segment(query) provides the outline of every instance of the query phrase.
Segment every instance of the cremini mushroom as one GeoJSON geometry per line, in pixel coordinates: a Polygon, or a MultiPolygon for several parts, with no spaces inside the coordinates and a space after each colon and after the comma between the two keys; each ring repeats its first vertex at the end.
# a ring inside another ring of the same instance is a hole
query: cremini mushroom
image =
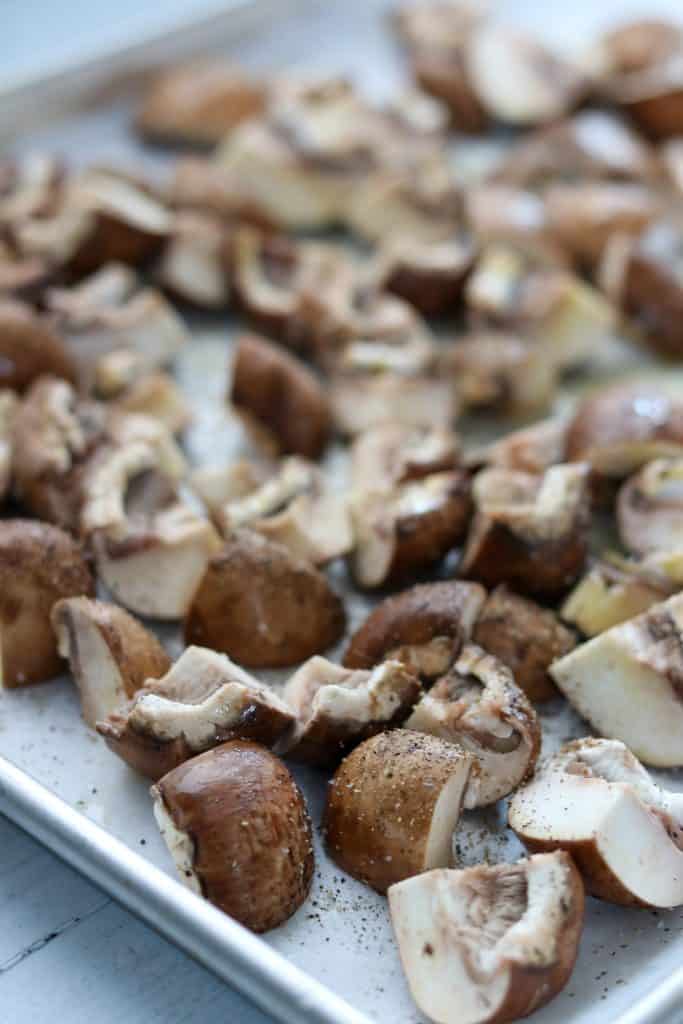
{"type": "Polygon", "coordinates": [[[148,680],[163,676],[172,663],[156,637],[126,611],[114,604],[80,596],[63,598],[53,606],[51,617],[60,656],[68,660],[71,672],[79,691],[84,719],[91,727],[136,693],[148,680]]]}
{"type": "Polygon", "coordinates": [[[271,748],[294,724],[294,714],[273,690],[258,681],[225,655],[201,647],[189,646],[161,678],[149,676],[145,685],[128,695],[132,699],[98,716],[97,727],[110,749],[137,771],[155,780],[195,755],[233,739],[250,740],[271,748]]]}
{"type": "Polygon", "coordinates": [[[179,211],[173,222],[170,236],[165,245],[160,259],[157,276],[162,286],[174,296],[200,309],[221,310],[227,305],[230,295],[229,269],[228,265],[229,233],[218,218],[196,211],[179,211]]]}
{"type": "Polygon", "coordinates": [[[476,583],[447,581],[438,583],[418,584],[379,603],[351,637],[342,662],[349,668],[366,670],[386,660],[398,660],[425,680],[433,680],[446,673],[457,657],[464,643],[468,641],[486,598],[485,589],[476,583]]]}
{"type": "Polygon", "coordinates": [[[472,642],[504,663],[511,671],[515,682],[531,701],[545,701],[557,695],[557,691],[548,673],[549,665],[558,658],[570,652],[576,645],[576,637],[558,618],[554,612],[511,591],[502,583],[487,598],[478,616],[471,635],[472,642]]]}
{"type": "Polygon", "coordinates": [[[479,865],[461,870],[434,870],[392,886],[388,893],[391,918],[407,983],[418,1007],[433,1024],[505,1024],[526,1016],[553,999],[568,981],[576,960],[583,922],[585,888],[570,856],[559,852],[534,856],[513,864],[479,865]]]}
{"type": "Polygon", "coordinates": [[[658,767],[677,767],[683,765],[683,750],[680,742],[683,714],[680,695],[683,684],[683,596],[678,594],[658,604],[632,619],[604,631],[554,663],[549,670],[553,680],[572,705],[599,734],[622,741],[645,763],[658,767]]]}
{"type": "Polygon", "coordinates": [[[243,336],[238,342],[234,359],[232,380],[229,397],[233,406],[261,438],[265,435],[267,446],[279,453],[294,453],[314,459],[321,455],[328,441],[331,425],[331,415],[327,397],[315,375],[294,357],[263,339],[253,336],[243,336]]]}
{"type": "Polygon", "coordinates": [[[675,459],[656,459],[644,466],[621,486],[617,499],[616,511],[620,540],[632,554],[644,556],[656,550],[677,550],[683,548],[683,456],[675,459]]]}
{"type": "Polygon", "coordinates": [[[677,584],[669,577],[664,569],[660,570],[643,562],[632,562],[609,553],[589,568],[588,572],[580,579],[566,598],[560,610],[562,619],[578,629],[586,637],[593,637],[614,626],[633,618],[669,597],[677,588],[677,584]]]}
{"type": "Polygon", "coordinates": [[[226,653],[242,664],[252,667],[282,667],[295,664],[330,647],[340,639],[345,625],[344,605],[323,575],[308,562],[293,556],[285,547],[250,530],[242,529],[235,532],[211,559],[192,599],[185,623],[185,643],[202,645],[226,653]]]}
{"type": "Polygon", "coordinates": [[[263,932],[284,923],[306,899],[312,881],[314,862],[311,825],[303,796],[284,764],[267,750],[255,743],[233,740],[189,760],[164,776],[152,789],[155,817],[183,883],[254,932],[263,932]]]}
{"type": "Polygon", "coordinates": [[[464,647],[452,668],[424,695],[405,724],[405,728],[434,735],[458,745],[475,756],[480,769],[472,777],[465,796],[465,807],[472,808],[492,804],[516,789],[533,771],[540,750],[541,728],[533,708],[506,665],[477,646],[471,644],[464,647]]]}
{"type": "Polygon", "coordinates": [[[21,519],[4,519],[0,524],[0,577],[2,581],[2,597],[0,601],[0,685],[7,689],[48,680],[61,672],[63,668],[50,618],[53,605],[62,598],[94,594],[94,582],[80,545],[62,530],[47,523],[21,519]]]}
{"type": "Polygon", "coordinates": [[[476,509],[459,568],[461,575],[477,579],[488,586],[505,583],[525,594],[553,597],[565,591],[581,572],[587,553],[587,534],[589,522],[588,467],[582,463],[553,465],[541,476],[492,467],[478,474],[472,487],[476,509]]]}
{"type": "Polygon", "coordinates": [[[509,824],[530,850],[562,850],[571,856],[584,878],[588,891],[595,896],[618,904],[667,908],[683,905],[683,795],[665,790],[655,783],[626,745],[616,740],[585,738],[566,744],[538,770],[533,780],[514,795],[509,808],[509,824]]]}
{"type": "Polygon", "coordinates": [[[0,386],[24,393],[40,376],[52,376],[74,383],[76,379],[76,367],[62,339],[45,318],[40,316],[29,305],[13,300],[0,298],[0,386]]]}
{"type": "Polygon", "coordinates": [[[394,883],[432,868],[449,866],[453,860],[452,838],[462,810],[464,796],[473,768],[473,757],[457,746],[434,737],[401,728],[376,735],[360,744],[342,762],[329,785],[323,823],[327,851],[337,865],[354,877],[383,893],[394,883]]]}
{"type": "Polygon", "coordinates": [[[406,481],[420,479],[434,473],[453,470],[459,467],[461,460],[460,442],[452,430],[440,428],[422,428],[399,422],[388,421],[373,427],[360,434],[354,439],[351,449],[351,486],[354,491],[380,490],[389,489],[406,481]]]}
{"type": "Polygon", "coordinates": [[[280,752],[294,760],[321,766],[337,764],[343,755],[363,740],[392,726],[399,725],[407,717],[422,691],[419,681],[405,665],[398,661],[387,660],[367,671],[347,669],[317,656],[306,661],[289,680],[282,691],[283,698],[296,714],[296,725],[280,748],[280,752]]]}
{"type": "Polygon", "coordinates": [[[463,409],[486,408],[506,412],[523,413],[541,409],[552,401],[556,389],[558,370],[553,354],[547,350],[541,341],[530,341],[517,334],[486,330],[470,332],[456,341],[448,355],[448,365],[454,374],[456,387],[463,409]]]}

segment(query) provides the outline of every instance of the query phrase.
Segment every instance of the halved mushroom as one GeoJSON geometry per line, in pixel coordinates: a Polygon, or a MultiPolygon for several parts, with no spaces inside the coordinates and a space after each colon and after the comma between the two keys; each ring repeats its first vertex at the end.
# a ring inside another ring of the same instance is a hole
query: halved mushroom
{"type": "Polygon", "coordinates": [[[576,645],[576,636],[561,623],[554,612],[512,592],[504,584],[497,587],[486,600],[478,616],[472,632],[472,642],[504,663],[511,671],[515,682],[531,701],[545,701],[557,695],[557,691],[547,671],[551,663],[571,651],[576,645]]]}
{"type": "Polygon", "coordinates": [[[397,422],[387,422],[371,428],[356,437],[351,448],[351,486],[354,491],[387,490],[409,480],[421,479],[434,473],[456,469],[460,464],[460,442],[451,430],[435,428],[419,428],[397,422]]]}
{"type": "Polygon", "coordinates": [[[591,567],[586,575],[582,577],[567,597],[560,610],[561,618],[576,627],[589,638],[639,615],[667,598],[677,589],[677,585],[665,572],[638,562],[631,562],[609,554],[591,567]]]}
{"type": "Polygon", "coordinates": [[[543,765],[529,784],[515,794],[509,807],[509,824],[530,850],[562,850],[570,854],[584,878],[588,891],[595,896],[618,904],[667,908],[683,904],[683,795],[665,790],[657,786],[630,750],[621,741],[584,738],[567,744],[543,765]]]}
{"type": "Polygon", "coordinates": [[[435,1024],[504,1024],[528,1015],[554,998],[569,980],[576,958],[583,924],[584,890],[580,876],[570,856],[560,852],[536,855],[515,864],[480,865],[462,870],[436,870],[392,886],[388,894],[391,918],[409,988],[420,1011],[435,1024]]]}
{"type": "Polygon", "coordinates": [[[554,465],[541,476],[494,468],[486,469],[475,478],[473,494],[477,510],[471,526],[459,570],[461,575],[477,579],[489,586],[505,583],[525,594],[554,597],[566,590],[581,572],[587,553],[587,534],[589,523],[588,468],[584,463],[554,465]]]}
{"type": "Polygon", "coordinates": [[[621,486],[617,500],[617,522],[621,541],[630,552],[637,555],[645,555],[657,550],[677,550],[683,548],[683,456],[676,459],[658,459],[648,463],[621,486]]]}
{"type": "Polygon", "coordinates": [[[201,309],[223,309],[228,303],[230,288],[226,253],[228,234],[226,229],[217,218],[194,211],[180,211],[174,219],[170,236],[164,247],[157,273],[160,284],[173,295],[201,309]]]}
{"type": "Polygon", "coordinates": [[[60,673],[63,669],[50,619],[52,608],[60,598],[94,594],[94,582],[81,548],[68,534],[50,524],[20,519],[7,519],[0,522],[0,576],[2,597],[0,601],[0,686],[10,688],[46,681],[60,673]]]}
{"type": "Polygon", "coordinates": [[[62,598],[52,608],[51,620],[56,635],[59,655],[69,661],[70,669],[79,691],[84,720],[93,728],[98,720],[104,718],[123,702],[132,697],[148,680],[159,678],[169,669],[171,661],[156,637],[125,611],[116,605],[82,596],[62,598]]]}
{"type": "Polygon", "coordinates": [[[681,691],[683,687],[683,596],[678,594],[628,621],[613,627],[583,644],[551,666],[550,672],[556,684],[574,707],[601,735],[621,740],[645,763],[661,767],[683,766],[683,751],[680,740],[683,718],[681,691]]]}
{"type": "Polygon", "coordinates": [[[58,333],[29,306],[14,300],[0,298],[0,386],[24,393],[38,377],[50,375],[73,383],[76,379],[76,367],[58,333]]]}
{"type": "Polygon", "coordinates": [[[280,752],[296,761],[322,766],[337,764],[343,755],[364,740],[404,721],[421,693],[421,686],[415,675],[399,661],[387,660],[373,669],[367,671],[344,668],[319,657],[312,657],[288,681],[281,695],[296,715],[296,725],[280,748],[280,752]]]}
{"type": "Polygon", "coordinates": [[[145,685],[128,695],[132,699],[98,716],[97,727],[110,749],[137,771],[155,780],[195,755],[233,739],[248,740],[271,747],[294,725],[295,717],[289,707],[268,687],[263,685],[224,655],[200,647],[190,646],[161,678],[149,677],[145,685]]]}
{"type": "Polygon", "coordinates": [[[192,478],[193,486],[204,502],[221,533],[227,536],[234,529],[246,526],[284,545],[293,555],[320,565],[347,554],[353,546],[351,522],[346,499],[327,490],[320,469],[305,460],[294,456],[283,460],[273,473],[244,460],[235,463],[223,470],[207,468],[196,471],[192,478]]]}
{"type": "Polygon", "coordinates": [[[631,118],[645,136],[655,140],[667,139],[683,134],[683,48],[680,41],[672,54],[642,69],[614,75],[609,83],[608,90],[609,99],[631,118]]]}
{"type": "Polygon", "coordinates": [[[485,600],[486,594],[483,587],[475,583],[448,581],[418,585],[382,601],[370,614],[350,639],[343,661],[345,667],[366,670],[386,660],[399,661],[422,678],[432,680],[446,673],[458,655],[464,643],[468,641],[485,600]]]}
{"type": "Polygon", "coordinates": [[[465,793],[464,807],[471,808],[492,804],[513,791],[532,773],[540,750],[541,728],[533,707],[514,679],[509,667],[475,645],[466,645],[453,666],[422,698],[405,724],[405,728],[436,736],[455,744],[474,755],[480,769],[472,778],[465,793]]]}
{"type": "Polygon", "coordinates": [[[473,265],[475,257],[475,245],[464,236],[453,239],[421,242],[401,236],[388,241],[378,255],[377,279],[380,286],[408,301],[425,316],[438,316],[457,311],[461,305],[465,280],[473,265]]]}
{"type": "Polygon", "coordinates": [[[566,440],[566,456],[568,460],[588,463],[594,472],[606,477],[623,478],[653,459],[683,456],[683,401],[677,393],[677,388],[664,381],[651,384],[644,380],[616,384],[598,391],[582,400],[578,405],[568,429],[566,440]]]}
{"type": "Polygon", "coordinates": [[[472,756],[452,743],[404,729],[396,729],[376,735],[360,744],[342,762],[328,788],[323,827],[327,851],[338,866],[354,877],[382,893],[395,883],[432,868],[450,866],[453,857],[452,840],[474,764],[472,756]]]}
{"type": "Polygon", "coordinates": [[[249,77],[241,70],[221,62],[204,60],[165,69],[149,85],[135,120],[136,129],[146,138],[162,143],[212,145],[218,143],[241,122],[263,112],[267,104],[268,90],[266,84],[249,77]]]}
{"type": "Polygon", "coordinates": [[[558,367],[553,356],[540,341],[528,340],[515,334],[498,331],[476,331],[456,340],[447,357],[449,367],[455,375],[455,385],[464,408],[477,408],[482,407],[510,412],[529,412],[548,405],[554,397],[558,374],[558,367]]]}
{"type": "Polygon", "coordinates": [[[185,640],[227,653],[240,663],[252,667],[283,667],[300,662],[327,649],[337,642],[344,631],[345,615],[343,603],[330,586],[326,578],[309,563],[295,557],[284,547],[249,530],[237,530],[219,552],[212,557],[195,593],[185,621],[185,640]]]}
{"type": "Polygon", "coordinates": [[[247,741],[233,741],[194,757],[163,777],[152,789],[155,817],[183,883],[253,931],[262,932],[282,924],[301,906],[308,894],[313,875],[314,861],[311,826],[303,795],[283,763],[263,747],[247,741]]]}
{"type": "Polygon", "coordinates": [[[329,403],[321,385],[313,373],[294,357],[263,339],[253,336],[243,336],[238,342],[234,360],[232,382],[229,398],[235,408],[266,442],[267,446],[277,452],[295,453],[314,459],[321,455],[329,438],[331,423],[329,403]]]}
{"type": "Polygon", "coordinates": [[[358,493],[351,500],[351,511],[354,527],[355,548],[351,555],[351,567],[356,584],[363,588],[374,588],[397,582],[414,572],[431,566],[439,561],[464,538],[471,512],[470,481],[466,471],[455,470],[431,474],[420,479],[401,484],[388,491],[375,490],[358,493]]]}
{"type": "Polygon", "coordinates": [[[456,393],[451,381],[435,376],[407,376],[394,372],[350,373],[337,374],[331,379],[330,398],[335,425],[342,434],[353,437],[381,424],[394,421],[410,427],[440,430],[449,429],[455,420],[458,410],[456,393]]]}

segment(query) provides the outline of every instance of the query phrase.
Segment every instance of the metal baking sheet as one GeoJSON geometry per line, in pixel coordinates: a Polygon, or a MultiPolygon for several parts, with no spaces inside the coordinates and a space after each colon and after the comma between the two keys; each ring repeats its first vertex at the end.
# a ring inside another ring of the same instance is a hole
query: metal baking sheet
{"type": "MultiPolygon", "coordinates": [[[[335,869],[316,839],[317,867],[311,897],[290,922],[259,940],[180,887],[153,820],[147,784],[118,761],[82,722],[75,688],[67,677],[53,682],[0,695],[0,752],[12,764],[0,762],[0,808],[202,961],[282,1020],[336,1023],[369,1021],[414,1024],[422,1020],[407,992],[390,929],[385,900],[335,869]],[[25,772],[66,804],[35,786],[25,772]]],[[[385,0],[360,0],[348,4],[302,3],[237,4],[239,10],[186,33],[186,48],[177,34],[106,59],[107,74],[126,82],[139,68],[185,52],[219,48],[252,68],[350,72],[372,95],[387,95],[401,79],[401,62],[384,25],[385,0]]],[[[627,910],[590,900],[577,968],[563,994],[533,1018],[541,1024],[554,1022],[639,1024],[683,1021],[683,911],[657,912],[627,910]]],[[[116,90],[103,91],[102,67],[90,66],[87,74],[66,71],[49,82],[53,105],[48,116],[38,98],[46,92],[46,83],[20,87],[0,98],[0,132],[12,125],[12,150],[50,149],[62,153],[74,164],[103,160],[140,165],[163,174],[167,156],[139,146],[128,130],[131,98],[116,90]]],[[[193,338],[178,360],[177,377],[192,401],[196,420],[187,434],[187,451],[193,463],[221,463],[245,451],[243,435],[224,405],[232,333],[238,325],[227,318],[189,317],[193,338]]],[[[635,13],[637,6],[623,3],[557,5],[512,0],[499,4],[501,16],[532,27],[550,38],[579,41],[614,17],[635,13]]],[[[522,849],[505,831],[503,810],[466,814],[455,838],[465,864],[516,858],[522,849]]],[[[560,700],[541,711],[547,750],[586,730],[560,700]]],[[[319,825],[326,781],[319,772],[294,770],[305,791],[314,823],[319,825]]],[[[347,594],[350,630],[363,618],[372,602],[349,591],[342,567],[332,569],[334,584],[347,594]]],[[[639,361],[628,350],[617,346],[598,377],[620,372],[639,361]]],[[[469,441],[480,441],[483,431],[501,431],[500,422],[463,426],[469,441]]],[[[160,633],[172,655],[181,651],[178,631],[166,627],[160,633]]],[[[343,457],[338,450],[330,456],[330,470],[339,481],[343,475],[343,457]]],[[[483,154],[476,148],[454,154],[474,166],[483,154]]],[[[683,789],[683,773],[662,776],[671,788],[683,789]]],[[[676,14],[674,0],[648,8],[676,14]]],[[[263,673],[276,686],[283,674],[263,673]]]]}

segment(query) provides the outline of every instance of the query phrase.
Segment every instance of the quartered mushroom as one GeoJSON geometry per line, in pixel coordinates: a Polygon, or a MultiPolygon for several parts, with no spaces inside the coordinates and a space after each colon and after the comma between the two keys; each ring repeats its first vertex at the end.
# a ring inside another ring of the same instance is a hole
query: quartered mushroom
{"type": "Polygon", "coordinates": [[[616,740],[585,738],[569,743],[542,765],[531,782],[514,795],[509,808],[509,825],[530,850],[562,850],[571,856],[583,876],[588,891],[599,898],[622,905],[668,908],[683,905],[683,795],[665,790],[655,783],[628,747],[616,740]]]}
{"type": "Polygon", "coordinates": [[[408,424],[389,421],[371,428],[355,437],[351,449],[351,488],[355,491],[390,489],[406,481],[420,479],[435,473],[457,469],[461,462],[460,442],[454,432],[448,429],[415,427],[408,424]]]}
{"type": "Polygon", "coordinates": [[[551,666],[550,672],[556,684],[575,709],[603,736],[621,740],[645,763],[658,767],[677,767],[683,765],[683,748],[680,741],[683,718],[681,691],[683,687],[683,596],[678,594],[656,605],[634,618],[611,628],[583,644],[551,666]]]}
{"type": "Polygon", "coordinates": [[[211,559],[192,599],[185,623],[185,641],[226,653],[240,663],[252,667],[283,667],[298,663],[331,647],[343,634],[345,623],[344,605],[323,575],[308,562],[295,557],[283,546],[246,528],[235,532],[211,559]]]}
{"type": "Polygon", "coordinates": [[[0,524],[0,575],[2,597],[0,601],[0,687],[11,688],[46,681],[58,675],[64,669],[50,619],[53,606],[62,598],[93,595],[94,581],[80,545],[64,531],[48,523],[22,519],[4,519],[0,524]]]}
{"type": "Polygon", "coordinates": [[[195,755],[234,739],[254,741],[270,748],[294,725],[294,713],[275,692],[257,680],[223,654],[200,647],[190,646],[165,673],[148,677],[146,683],[128,695],[130,699],[98,716],[97,728],[111,750],[138,772],[155,780],[195,755]]]}
{"type": "Polygon", "coordinates": [[[432,681],[447,672],[470,637],[486,597],[485,589],[476,583],[448,581],[418,585],[381,601],[351,637],[342,662],[349,668],[367,670],[386,660],[398,660],[422,678],[432,681]]]}
{"type": "Polygon", "coordinates": [[[675,459],[657,459],[648,463],[622,485],[617,498],[616,513],[620,539],[626,548],[633,554],[644,556],[656,550],[678,550],[683,548],[683,456],[675,459]]]}
{"type": "Polygon", "coordinates": [[[252,931],[263,932],[284,923],[306,900],[313,876],[314,860],[311,826],[304,797],[284,764],[266,749],[255,743],[236,740],[200,754],[166,774],[152,789],[155,818],[183,883],[192,891],[205,898],[252,931]]]}
{"type": "Polygon", "coordinates": [[[420,479],[400,484],[390,490],[371,490],[355,494],[351,500],[355,545],[350,557],[353,576],[358,586],[370,589],[394,583],[417,571],[430,567],[439,561],[464,538],[470,518],[471,506],[469,477],[465,471],[454,470],[431,474],[420,479]]]}
{"type": "Polygon", "coordinates": [[[279,748],[279,752],[294,760],[319,766],[336,765],[344,754],[364,740],[404,721],[421,693],[420,683],[407,666],[396,660],[387,660],[369,670],[356,670],[342,667],[317,656],[310,659],[289,679],[282,692],[282,697],[296,715],[296,724],[279,748]]]}
{"type": "Polygon", "coordinates": [[[422,698],[405,724],[405,728],[432,735],[458,745],[475,757],[480,770],[473,774],[465,796],[464,807],[471,808],[492,804],[513,791],[532,773],[540,750],[541,729],[535,712],[521,688],[517,685],[509,668],[496,658],[473,645],[466,645],[454,665],[422,698]]]}
{"type": "Polygon", "coordinates": [[[294,555],[320,565],[347,554],[354,545],[351,521],[346,498],[329,490],[318,467],[302,458],[291,456],[272,469],[242,460],[223,469],[209,467],[195,471],[192,476],[192,485],[204,502],[221,533],[228,536],[232,530],[246,526],[283,545],[294,555]]]}
{"type": "Polygon", "coordinates": [[[570,856],[559,852],[534,856],[513,864],[481,865],[460,870],[435,870],[394,885],[389,891],[389,909],[407,983],[418,1007],[433,1024],[505,1024],[526,1016],[555,998],[569,980],[576,960],[583,922],[585,888],[570,856]]]}
{"type": "Polygon", "coordinates": [[[548,669],[552,662],[573,650],[576,645],[576,637],[558,618],[554,612],[512,592],[503,584],[495,588],[486,600],[478,616],[471,635],[473,643],[505,664],[511,671],[515,682],[531,701],[545,701],[557,695],[557,691],[548,673],[548,669]]]}
{"type": "Polygon", "coordinates": [[[14,300],[0,298],[0,386],[24,393],[40,376],[52,376],[74,383],[77,376],[76,366],[59,334],[44,317],[39,316],[29,305],[14,300]]]}
{"type": "Polygon", "coordinates": [[[560,611],[562,619],[574,626],[585,636],[590,638],[638,615],[664,600],[675,592],[677,585],[665,572],[642,562],[634,562],[612,555],[608,555],[591,566],[589,570],[578,582],[564,601],[560,611]]]}
{"type": "Polygon", "coordinates": [[[350,875],[382,893],[395,883],[433,868],[450,866],[453,859],[452,841],[474,762],[472,756],[452,743],[404,729],[398,729],[381,733],[363,742],[342,761],[328,788],[323,827],[327,851],[336,864],[350,875]]]}
{"type": "Polygon", "coordinates": [[[277,453],[293,453],[314,459],[321,455],[327,443],[331,427],[331,414],[327,397],[315,374],[293,356],[263,339],[253,336],[244,336],[237,342],[229,398],[233,406],[253,429],[257,437],[263,439],[268,449],[277,453]]]}
{"type": "Polygon", "coordinates": [[[464,236],[444,240],[422,241],[403,236],[387,242],[378,254],[377,278],[380,286],[408,301],[425,316],[436,316],[456,312],[461,306],[465,280],[473,265],[476,253],[474,243],[464,236]]]}
{"type": "Polygon", "coordinates": [[[461,575],[479,580],[487,586],[505,583],[525,594],[553,597],[565,591],[581,572],[587,553],[587,535],[589,523],[588,468],[583,462],[551,466],[542,476],[492,467],[478,474],[472,487],[476,509],[459,569],[461,575]]]}
{"type": "Polygon", "coordinates": [[[157,271],[157,277],[162,286],[174,296],[200,309],[221,310],[227,305],[230,295],[229,268],[229,233],[218,218],[196,211],[183,210],[178,213],[174,219],[170,235],[164,247],[157,271]]]}
{"type": "Polygon", "coordinates": [[[159,678],[169,669],[171,661],[156,637],[120,606],[82,596],[62,598],[53,606],[51,617],[60,656],[68,660],[71,673],[79,691],[84,720],[92,727],[126,700],[133,697],[148,680],[159,678]]]}
{"type": "Polygon", "coordinates": [[[517,334],[486,330],[470,332],[456,341],[447,356],[448,366],[454,374],[456,389],[464,409],[484,408],[516,413],[526,413],[547,406],[555,395],[558,373],[558,368],[554,356],[541,341],[529,340],[517,334]]]}
{"type": "Polygon", "coordinates": [[[407,426],[430,429],[448,429],[452,427],[458,412],[457,397],[453,383],[442,376],[412,375],[406,376],[398,372],[379,372],[375,373],[338,373],[330,381],[330,399],[335,426],[344,435],[353,437],[385,422],[398,422],[407,426]]]}

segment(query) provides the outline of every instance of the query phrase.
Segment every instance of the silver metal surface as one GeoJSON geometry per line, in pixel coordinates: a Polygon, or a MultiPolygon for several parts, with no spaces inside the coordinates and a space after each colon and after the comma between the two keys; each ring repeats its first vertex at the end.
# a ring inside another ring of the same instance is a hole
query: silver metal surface
{"type": "MultiPolygon", "coordinates": [[[[177,881],[152,817],[147,785],[113,757],[83,724],[73,683],[65,679],[0,695],[0,750],[10,761],[0,760],[0,809],[176,943],[282,1021],[337,1024],[372,1020],[389,1024],[415,1024],[422,1019],[413,1006],[402,976],[383,898],[335,870],[316,839],[317,869],[310,901],[285,925],[259,940],[184,889],[177,881]]],[[[121,91],[106,88],[113,78],[127,86],[141,68],[188,52],[221,49],[253,68],[292,67],[354,74],[373,95],[386,94],[400,77],[400,63],[382,20],[387,0],[342,5],[299,2],[240,3],[229,14],[105,58],[0,96],[0,131],[11,131],[16,149],[54,148],[76,163],[102,159],[139,162],[163,174],[165,159],[139,147],[128,131],[130,108],[121,91]]],[[[676,1024],[683,1019],[683,912],[657,913],[619,908],[588,900],[586,927],[574,976],[559,998],[533,1017],[537,1024],[676,1024]]],[[[224,462],[241,451],[242,435],[223,404],[233,322],[199,318],[191,321],[193,338],[178,360],[177,377],[191,399],[196,419],[187,437],[188,453],[194,462],[224,462]]],[[[574,4],[571,11],[554,11],[539,0],[500,3],[502,15],[558,33],[566,17],[567,31],[581,36],[609,17],[626,13],[624,3],[574,4]]],[[[505,829],[501,810],[466,815],[456,837],[464,863],[517,858],[522,850],[505,829]]],[[[546,749],[586,729],[560,701],[542,711],[546,749]]],[[[315,823],[319,823],[327,780],[320,773],[297,769],[315,823]]],[[[334,573],[334,585],[345,592],[352,630],[372,603],[351,592],[341,571],[334,573]]],[[[172,656],[181,650],[178,630],[164,630],[163,638],[172,656]]],[[[619,349],[603,373],[622,367],[626,352],[619,349]]],[[[664,776],[668,786],[683,788],[681,772],[664,776]]],[[[343,462],[338,451],[330,456],[333,473],[343,462]]],[[[675,3],[662,3],[656,9],[676,11],[675,3]]],[[[277,685],[282,675],[272,674],[267,679],[277,685]]]]}

